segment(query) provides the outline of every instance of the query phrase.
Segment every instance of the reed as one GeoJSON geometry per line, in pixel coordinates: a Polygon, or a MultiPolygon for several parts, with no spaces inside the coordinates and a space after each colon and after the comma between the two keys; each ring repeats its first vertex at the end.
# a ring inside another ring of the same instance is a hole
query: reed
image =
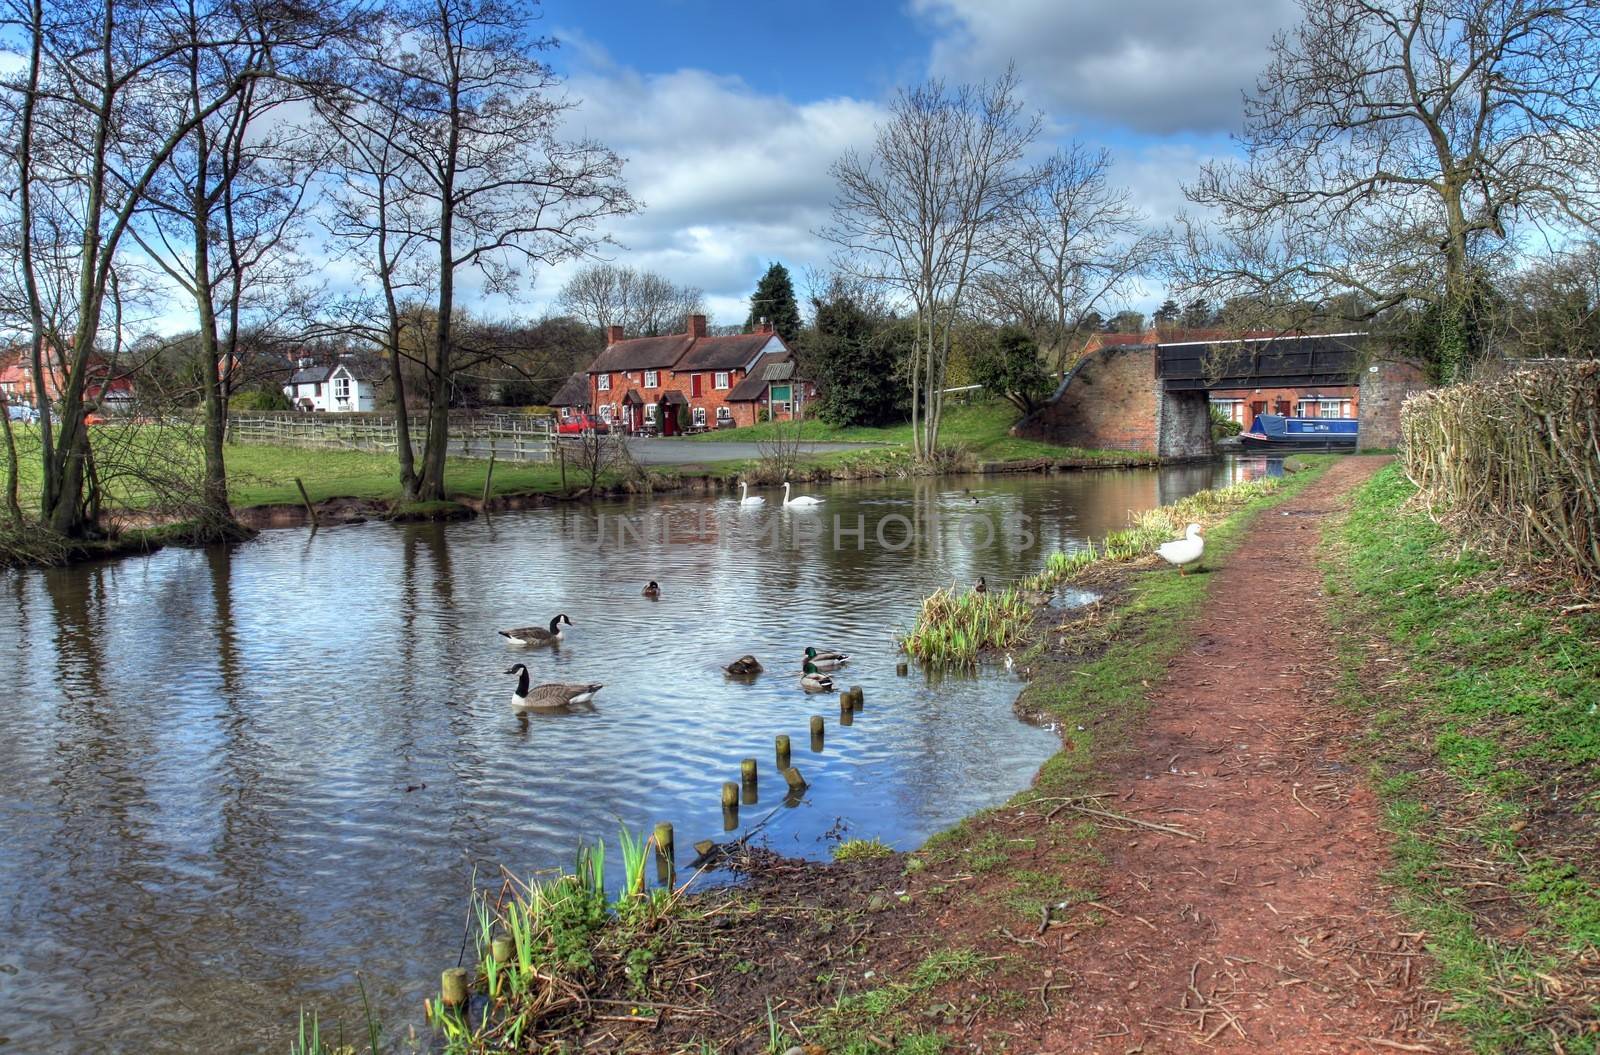
{"type": "Polygon", "coordinates": [[[975,664],[981,651],[1012,648],[1026,640],[1032,623],[1032,608],[1015,589],[977,593],[942,589],[923,600],[915,627],[901,640],[904,651],[927,663],[965,665],[975,664]]]}

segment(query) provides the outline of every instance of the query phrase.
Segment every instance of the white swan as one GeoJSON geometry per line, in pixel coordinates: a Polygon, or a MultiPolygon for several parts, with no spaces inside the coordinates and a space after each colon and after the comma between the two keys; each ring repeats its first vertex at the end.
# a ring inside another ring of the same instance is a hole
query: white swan
{"type": "Polygon", "coordinates": [[[741,493],[740,506],[753,506],[765,504],[766,498],[759,496],[748,496],[748,486],[747,482],[741,481],[741,493]]]}
{"type": "Polygon", "coordinates": [[[1187,526],[1184,539],[1166,542],[1157,548],[1157,554],[1169,563],[1179,567],[1180,575],[1185,574],[1187,565],[1198,564],[1203,555],[1204,545],[1200,525],[1192,523],[1187,526]]]}
{"type": "Polygon", "coordinates": [[[789,497],[790,491],[790,484],[786,481],[784,485],[784,496],[783,506],[788,507],[812,507],[822,504],[823,500],[812,496],[800,496],[792,499],[789,497]]]}

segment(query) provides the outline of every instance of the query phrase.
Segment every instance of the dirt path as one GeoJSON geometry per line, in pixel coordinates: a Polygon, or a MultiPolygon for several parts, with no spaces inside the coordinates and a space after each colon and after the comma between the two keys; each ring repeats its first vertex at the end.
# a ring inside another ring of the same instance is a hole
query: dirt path
{"type": "Polygon", "coordinates": [[[1209,1050],[1285,1053],[1457,1050],[1454,1040],[1429,1028],[1437,1010],[1421,985],[1420,935],[1406,934],[1378,880],[1386,861],[1378,804],[1340,750],[1351,720],[1330,705],[1334,663],[1315,545],[1335,498],[1373,473],[1384,459],[1344,459],[1302,495],[1257,519],[1240,548],[1211,572],[1210,602],[1190,648],[1171,663],[1133,753],[1105,785],[1107,810],[1196,834],[1193,839],[1101,818],[1101,846],[1106,858],[1094,903],[1065,908],[1041,937],[1032,928],[984,943],[988,952],[1024,956],[1037,971],[1038,985],[1027,1010],[995,1004],[966,1024],[963,1041],[970,1050],[1127,1053],[1209,1050]]]}

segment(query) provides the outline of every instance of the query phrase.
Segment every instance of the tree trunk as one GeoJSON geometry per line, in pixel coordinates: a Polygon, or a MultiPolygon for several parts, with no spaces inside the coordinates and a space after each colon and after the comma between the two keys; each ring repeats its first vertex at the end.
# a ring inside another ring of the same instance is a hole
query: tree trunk
{"type": "Polygon", "coordinates": [[[5,494],[6,508],[13,527],[19,531],[23,527],[23,520],[19,491],[19,465],[13,430],[8,406],[0,399],[0,431],[3,431],[6,457],[6,471],[5,494]]]}
{"type": "Polygon", "coordinates": [[[438,240],[440,267],[435,338],[429,357],[430,388],[426,438],[423,456],[423,469],[417,490],[420,501],[443,501],[445,496],[445,467],[449,438],[450,360],[451,356],[453,299],[453,203],[448,189],[441,197],[438,240]]]}
{"type": "Polygon", "coordinates": [[[226,437],[227,409],[220,373],[229,366],[221,361],[214,303],[209,250],[210,212],[203,179],[193,198],[194,266],[195,296],[197,309],[204,421],[202,441],[204,471],[201,494],[201,514],[214,525],[225,526],[233,522],[229,505],[224,446],[226,437]]]}

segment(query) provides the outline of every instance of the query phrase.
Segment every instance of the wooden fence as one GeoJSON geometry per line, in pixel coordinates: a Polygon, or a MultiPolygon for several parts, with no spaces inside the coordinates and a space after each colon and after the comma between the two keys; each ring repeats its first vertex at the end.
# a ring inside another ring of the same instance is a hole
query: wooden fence
{"type": "Polygon", "coordinates": [[[1451,386],[1408,399],[1402,417],[1406,469],[1430,505],[1517,558],[1551,564],[1592,587],[1600,585],[1600,362],[1551,362],[1496,378],[1451,386]]]}
{"type": "MultiPolygon", "coordinates": [[[[396,424],[392,417],[361,415],[294,414],[290,415],[229,416],[229,442],[309,448],[392,452],[397,449],[396,424]]],[[[449,435],[450,456],[525,462],[549,462],[555,459],[556,432],[552,418],[511,415],[489,415],[452,418],[449,435]]],[[[421,422],[413,418],[411,425],[413,445],[419,444],[421,422]]]]}

